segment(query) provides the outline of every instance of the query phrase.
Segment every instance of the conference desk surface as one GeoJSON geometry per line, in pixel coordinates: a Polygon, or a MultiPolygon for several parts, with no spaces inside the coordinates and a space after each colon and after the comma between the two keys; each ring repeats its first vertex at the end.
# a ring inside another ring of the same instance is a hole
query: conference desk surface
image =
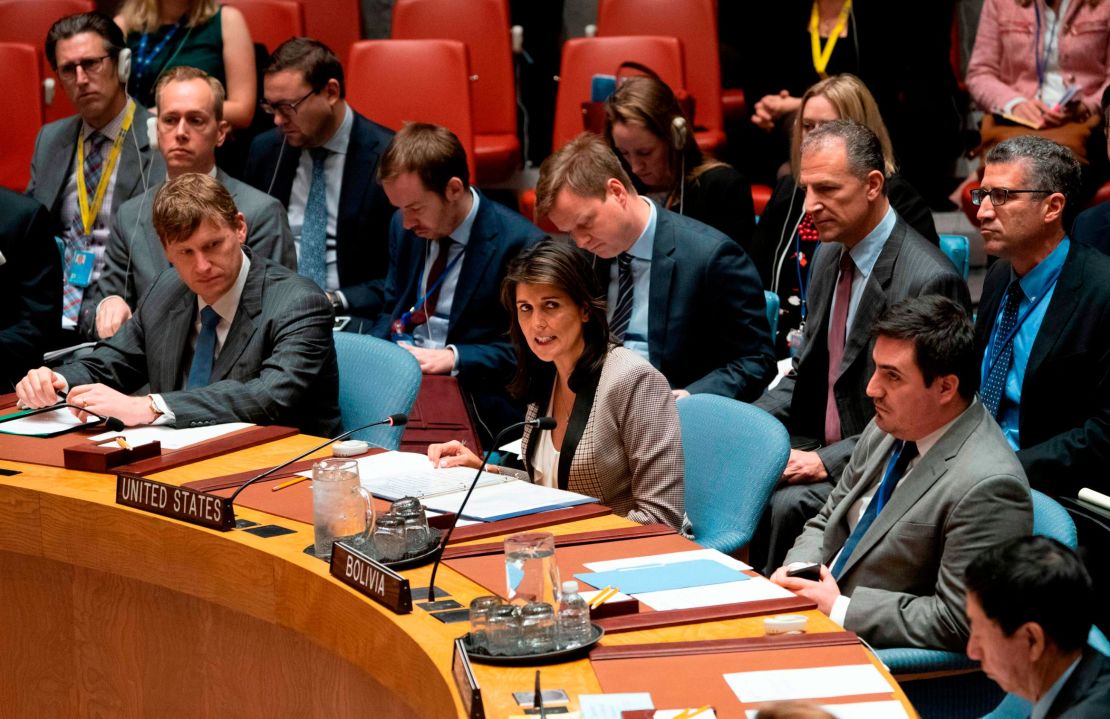
{"type": "MultiPolygon", "coordinates": [[[[418,607],[406,615],[395,615],[331,578],[326,564],[303,552],[313,539],[312,526],[239,507],[237,517],[293,531],[266,539],[244,531],[220,533],[116,505],[114,476],[0,460],[0,468],[20,472],[0,479],[0,656],[15,657],[0,683],[0,702],[5,716],[305,716],[444,717],[465,715],[451,675],[452,640],[468,631],[466,623],[443,624],[418,607]]],[[[319,443],[314,437],[295,436],[150,476],[173,484],[275,465],[319,443]]],[[[726,620],[606,635],[605,646],[762,636],[762,617],[726,620]]],[[[474,665],[488,717],[499,718],[521,713],[510,693],[532,688],[535,669],[474,665]]],[[[588,660],[541,667],[544,687],[566,689],[571,696],[602,691],[588,660]]],[[[464,606],[486,590],[448,567],[441,567],[436,584],[464,606]]],[[[605,516],[550,527],[559,534],[629,525],[623,517],[605,516]]],[[[811,633],[840,629],[816,611],[808,612],[811,633]]],[[[428,586],[430,566],[404,571],[413,588],[428,586]]],[[[911,716],[916,716],[899,687],[872,657],[911,716]]]]}

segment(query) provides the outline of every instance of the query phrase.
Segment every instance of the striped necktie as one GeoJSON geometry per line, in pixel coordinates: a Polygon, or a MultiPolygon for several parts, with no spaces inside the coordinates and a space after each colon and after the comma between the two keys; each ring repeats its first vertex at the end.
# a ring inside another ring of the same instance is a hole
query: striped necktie
{"type": "Polygon", "coordinates": [[[610,322],[610,332],[619,342],[623,342],[630,323],[633,306],[634,283],[631,265],[632,256],[626,252],[619,254],[617,259],[618,269],[618,288],[617,297],[610,322]]]}
{"type": "MultiPolygon", "coordinates": [[[[93,131],[85,138],[84,167],[85,193],[91,205],[102,176],[104,162],[104,150],[110,138],[97,131],[93,131]]],[[[80,210],[79,208],[65,239],[64,259],[67,271],[73,264],[79,253],[88,249],[90,239],[85,233],[80,210]]],[[[77,322],[85,288],[66,282],[63,288],[63,316],[73,322],[77,322]]]]}
{"type": "Polygon", "coordinates": [[[992,348],[995,354],[994,360],[989,366],[989,373],[985,379],[980,395],[983,405],[993,417],[997,418],[1006,382],[1013,357],[1013,334],[1017,321],[1018,309],[1024,295],[1018,280],[1013,280],[1007,291],[1006,302],[999,322],[996,338],[1004,343],[1001,347],[992,348]]]}
{"type": "Polygon", "coordinates": [[[306,203],[300,241],[300,255],[298,259],[299,273],[312,280],[323,289],[327,289],[326,260],[326,248],[328,213],[327,208],[327,185],[325,173],[325,162],[329,151],[320,147],[309,150],[312,160],[312,173],[309,191],[306,203]]]}

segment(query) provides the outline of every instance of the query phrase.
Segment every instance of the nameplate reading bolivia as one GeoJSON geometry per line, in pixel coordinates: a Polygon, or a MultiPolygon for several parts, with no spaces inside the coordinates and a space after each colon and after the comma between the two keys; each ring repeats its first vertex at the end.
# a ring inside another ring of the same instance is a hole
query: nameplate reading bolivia
{"type": "Polygon", "coordinates": [[[336,541],[333,546],[330,568],[331,574],[360,593],[399,614],[412,612],[412,598],[408,579],[396,573],[362,553],[344,541],[336,541]]]}
{"type": "Polygon", "coordinates": [[[155,481],[131,474],[121,473],[117,475],[116,503],[193,524],[222,531],[231,531],[235,526],[234,512],[230,499],[155,481]]]}

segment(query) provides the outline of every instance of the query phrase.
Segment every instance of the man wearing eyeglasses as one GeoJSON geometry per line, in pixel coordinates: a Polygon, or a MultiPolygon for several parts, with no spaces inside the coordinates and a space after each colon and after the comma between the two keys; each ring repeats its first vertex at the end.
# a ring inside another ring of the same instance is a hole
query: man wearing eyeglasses
{"type": "Polygon", "coordinates": [[[378,163],[394,133],[360,115],[346,104],[343,68],[334,53],[321,42],[308,38],[292,38],[278,47],[264,73],[262,109],[272,115],[276,128],[254,139],[243,176],[249,184],[278,198],[285,206],[297,246],[298,271],[325,289],[337,314],[373,319],[383,310],[384,280],[389,265],[388,232],[393,211],[375,175],[378,163]]]}
{"type": "Polygon", "coordinates": [[[128,98],[125,87],[131,61],[122,33],[108,16],[96,12],[68,16],[56,22],[48,32],[45,48],[48,60],[60,79],[65,94],[77,109],[79,114],[46,125],[39,131],[31,164],[31,180],[26,192],[47,207],[64,246],[62,331],[57,345],[73,344],[80,339],[94,337],[96,283],[104,267],[104,253],[112,218],[119,205],[144,191],[144,187],[163,179],[164,165],[147,140],[146,110],[128,98]]]}
{"type": "Polygon", "coordinates": [[[1110,259],[1088,246],[1070,240],[1064,229],[1065,211],[1080,187],[1080,166],[1070,150],[1045,138],[1022,136],[998,144],[987,153],[981,188],[973,192],[987,252],[1003,259],[988,271],[978,312],[976,338],[982,356],[981,400],[996,419],[1022,464],[1033,487],[1051,495],[1074,496],[1085,485],[1107,493],[1105,470],[1110,452],[1110,259]]]}

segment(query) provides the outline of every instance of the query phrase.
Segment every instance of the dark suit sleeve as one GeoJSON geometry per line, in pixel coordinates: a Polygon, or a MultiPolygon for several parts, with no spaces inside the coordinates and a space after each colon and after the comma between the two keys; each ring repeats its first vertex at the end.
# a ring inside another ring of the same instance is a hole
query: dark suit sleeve
{"type": "Polygon", "coordinates": [[[48,213],[41,205],[37,205],[23,226],[16,228],[5,248],[5,266],[0,274],[7,286],[5,296],[13,299],[12,306],[2,309],[2,316],[7,319],[6,326],[0,330],[0,348],[4,352],[0,364],[6,376],[13,378],[42,363],[42,353],[56,328],[60,325],[62,300],[61,292],[62,282],[61,260],[51,230],[52,226],[48,213]]]}
{"type": "Polygon", "coordinates": [[[391,326],[394,319],[404,310],[397,305],[401,300],[402,285],[404,281],[400,273],[402,263],[400,256],[405,248],[402,244],[405,240],[400,213],[396,212],[391,222],[388,241],[389,257],[389,264],[386,276],[382,284],[382,310],[373,326],[373,334],[383,339],[391,339],[391,326]]]}
{"type": "Polygon", "coordinates": [[[703,339],[719,345],[725,360],[724,364],[682,388],[692,393],[711,393],[750,402],[756,399],[775,375],[775,364],[761,281],[753,263],[739,246],[730,242],[721,242],[706,265],[702,285],[707,300],[701,306],[718,318],[719,334],[703,339]]]}
{"type": "Polygon", "coordinates": [[[287,214],[281,204],[276,199],[270,198],[271,202],[267,202],[255,216],[255,225],[248,228],[247,244],[252,248],[254,256],[267,258],[294,271],[297,269],[297,261],[295,243],[288,222],[287,214]]]}
{"type": "Polygon", "coordinates": [[[99,294],[102,298],[114,295],[122,297],[133,310],[138,299],[135,295],[133,277],[128,271],[131,262],[130,253],[130,244],[124,233],[124,226],[128,224],[125,219],[125,215],[129,214],[124,207],[113,215],[108,242],[104,254],[105,266],[97,282],[99,294]]]}
{"type": "Polygon", "coordinates": [[[753,203],[751,193],[751,185],[745,177],[732,167],[721,165],[705,172],[696,180],[699,197],[697,199],[698,215],[689,215],[717,229],[731,238],[747,250],[751,247],[755,227],[753,203]]]}
{"type": "MultiPolygon", "coordinates": [[[[101,383],[126,394],[131,394],[146,385],[149,380],[146,361],[146,332],[142,323],[131,320],[122,325],[119,331],[109,339],[99,343],[92,353],[73,363],[67,364],[56,371],[67,380],[71,388],[88,384],[101,383]]],[[[151,309],[151,315],[159,315],[158,309],[151,309]]],[[[141,303],[137,313],[142,311],[141,303]]]]}
{"type": "Polygon", "coordinates": [[[1106,254],[1110,254],[1110,232],[1106,232],[1110,211],[1110,203],[1105,202],[1083,211],[1075,219],[1070,235],[1072,239],[1080,243],[1093,247],[1106,254]]]}

